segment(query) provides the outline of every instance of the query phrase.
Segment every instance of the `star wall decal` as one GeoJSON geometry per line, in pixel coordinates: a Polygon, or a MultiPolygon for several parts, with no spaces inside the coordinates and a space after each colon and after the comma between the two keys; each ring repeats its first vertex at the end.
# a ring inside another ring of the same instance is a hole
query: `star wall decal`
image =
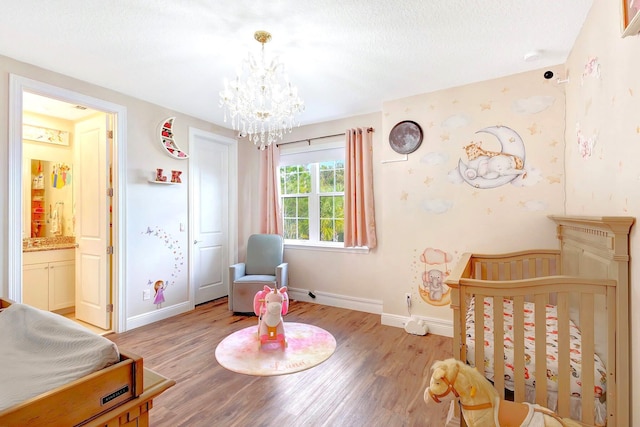
{"type": "Polygon", "coordinates": [[[547,177],[547,179],[548,183],[549,181],[549,184],[559,184],[561,181],[559,176],[551,176],[547,177]]]}

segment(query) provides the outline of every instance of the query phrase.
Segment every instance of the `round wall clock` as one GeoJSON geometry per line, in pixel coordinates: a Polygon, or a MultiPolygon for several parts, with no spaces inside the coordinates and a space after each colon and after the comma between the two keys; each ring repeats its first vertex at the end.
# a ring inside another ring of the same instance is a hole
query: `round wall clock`
{"type": "Polygon", "coordinates": [[[403,154],[408,154],[413,152],[418,149],[421,144],[423,137],[423,133],[421,128],[415,121],[403,121],[396,124],[391,131],[389,137],[389,143],[392,149],[398,153],[403,154]]]}

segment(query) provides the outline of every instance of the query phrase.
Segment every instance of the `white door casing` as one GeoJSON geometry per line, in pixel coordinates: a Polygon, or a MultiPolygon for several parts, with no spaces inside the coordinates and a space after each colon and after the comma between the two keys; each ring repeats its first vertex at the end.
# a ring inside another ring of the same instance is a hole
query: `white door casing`
{"type": "MultiPolygon", "coordinates": [[[[22,220],[23,199],[22,190],[22,95],[24,91],[31,92],[112,114],[114,121],[113,156],[112,161],[114,197],[112,199],[112,244],[114,248],[114,254],[112,258],[112,286],[114,307],[112,328],[114,332],[123,332],[127,330],[126,315],[126,284],[124,278],[124,270],[126,251],[125,227],[120,220],[126,218],[124,205],[122,201],[126,199],[126,182],[127,110],[124,106],[18,75],[9,74],[9,104],[8,195],[7,224],[20,224],[22,220]]],[[[17,302],[22,302],[22,227],[8,226],[6,230],[7,247],[5,251],[8,255],[6,281],[2,286],[5,295],[17,302]]]]}
{"type": "Polygon", "coordinates": [[[76,289],[75,302],[76,318],[85,322],[107,330],[111,328],[111,313],[106,310],[111,301],[110,289],[111,275],[107,250],[109,243],[109,207],[107,190],[108,186],[108,165],[110,161],[107,139],[108,117],[104,113],[79,123],[75,125],[74,151],[75,155],[74,166],[75,213],[76,251],[76,289]]]}
{"type": "Polygon", "coordinates": [[[235,202],[236,141],[190,127],[190,153],[189,176],[191,205],[190,224],[191,260],[190,277],[194,304],[199,304],[228,295],[228,271],[234,249],[236,229],[233,217],[235,202]]]}

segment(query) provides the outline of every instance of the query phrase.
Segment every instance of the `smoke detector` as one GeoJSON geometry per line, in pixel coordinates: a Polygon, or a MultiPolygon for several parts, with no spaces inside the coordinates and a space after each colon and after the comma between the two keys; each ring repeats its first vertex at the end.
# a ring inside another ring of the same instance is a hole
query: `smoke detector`
{"type": "Polygon", "coordinates": [[[523,59],[527,62],[531,62],[536,61],[540,59],[543,53],[539,50],[534,50],[528,52],[524,54],[523,59]]]}

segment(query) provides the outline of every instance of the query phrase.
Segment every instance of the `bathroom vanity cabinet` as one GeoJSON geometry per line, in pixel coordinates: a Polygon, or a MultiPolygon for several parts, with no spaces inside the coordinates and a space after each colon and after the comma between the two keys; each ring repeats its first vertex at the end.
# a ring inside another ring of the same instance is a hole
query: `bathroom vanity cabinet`
{"type": "Polygon", "coordinates": [[[28,252],[23,252],[23,303],[48,311],[55,311],[73,308],[75,304],[75,249],[58,249],[56,250],[48,250],[28,252]]]}

